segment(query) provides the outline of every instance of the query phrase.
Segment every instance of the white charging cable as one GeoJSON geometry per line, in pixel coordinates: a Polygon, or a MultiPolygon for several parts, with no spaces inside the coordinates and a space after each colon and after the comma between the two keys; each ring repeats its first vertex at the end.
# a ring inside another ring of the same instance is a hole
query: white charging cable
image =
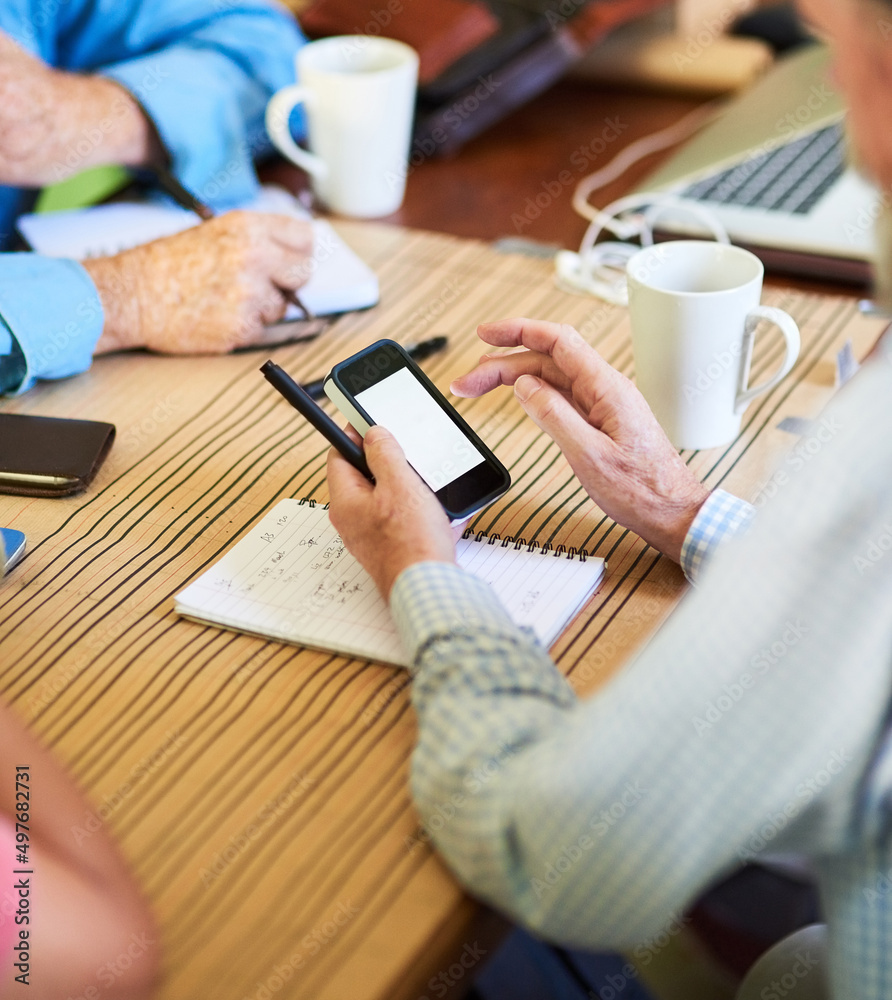
{"type": "Polygon", "coordinates": [[[559,287],[572,292],[593,295],[614,304],[626,305],[628,301],[626,270],[627,263],[640,247],[629,242],[605,241],[597,244],[598,238],[605,229],[621,241],[639,239],[642,247],[652,245],[656,220],[665,213],[690,215],[720,242],[730,242],[727,232],[713,212],[705,207],[662,193],[640,193],[623,197],[600,209],[588,202],[592,193],[622,175],[631,165],[651,153],[675,144],[693,133],[715,114],[722,102],[713,102],[698,108],[667,128],[630,144],[603,168],[582,179],[577,186],[573,198],[573,208],[590,222],[578,252],[562,250],[555,257],[556,281],[559,287]]]}

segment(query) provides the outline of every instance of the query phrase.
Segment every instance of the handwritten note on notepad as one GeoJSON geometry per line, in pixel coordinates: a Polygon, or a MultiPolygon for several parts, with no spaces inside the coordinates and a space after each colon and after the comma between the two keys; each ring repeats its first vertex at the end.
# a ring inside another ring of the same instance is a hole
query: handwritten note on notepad
{"type": "MultiPolygon", "coordinates": [[[[115,203],[76,210],[24,215],[17,222],[18,228],[32,249],[47,256],[72,258],[78,260],[115,254],[129,248],[172,235],[200,224],[200,220],[191,212],[165,202],[115,203]]],[[[322,316],[371,307],[379,301],[379,287],[376,275],[341,238],[329,223],[321,219],[313,219],[314,250],[300,298],[314,314],[322,316]]],[[[287,191],[266,185],[255,201],[242,207],[252,210],[309,219],[308,214],[287,191]]],[[[299,313],[293,306],[285,318],[293,320],[299,313]]]]}
{"type": "MultiPolygon", "coordinates": [[[[329,521],[326,509],[300,500],[282,500],[214,566],[176,596],[176,612],[187,617],[291,643],[329,650],[352,656],[403,665],[409,664],[389,611],[368,574],[349,553],[329,521]]],[[[595,589],[604,572],[604,560],[591,557],[579,560],[483,540],[463,539],[457,545],[458,564],[490,584],[516,623],[531,627],[543,644],[549,645],[595,589]]]]}

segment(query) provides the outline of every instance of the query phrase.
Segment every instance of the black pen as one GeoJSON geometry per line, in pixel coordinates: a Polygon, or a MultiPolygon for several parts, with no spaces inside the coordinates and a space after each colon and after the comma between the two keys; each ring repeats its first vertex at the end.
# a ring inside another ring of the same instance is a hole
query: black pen
{"type": "MultiPolygon", "coordinates": [[[[155,168],[155,176],[159,187],[164,191],[178,204],[183,208],[192,212],[204,221],[214,218],[215,213],[209,206],[199,200],[181,184],[168,167],[164,166],[155,168]]],[[[286,300],[294,305],[302,311],[306,320],[315,319],[315,315],[303,304],[297,293],[289,289],[280,289],[286,300]]]]}
{"type": "MultiPolygon", "coordinates": [[[[405,346],[405,350],[412,359],[418,362],[444,349],[448,343],[448,338],[444,336],[437,336],[427,340],[405,346]]],[[[301,385],[303,389],[311,399],[317,400],[325,397],[324,388],[325,377],[301,385]]]]}
{"type": "Polygon", "coordinates": [[[362,450],[288,374],[270,359],[259,369],[264,376],[282,396],[310,422],[340,453],[346,460],[371,481],[374,481],[368,467],[362,450]]]}

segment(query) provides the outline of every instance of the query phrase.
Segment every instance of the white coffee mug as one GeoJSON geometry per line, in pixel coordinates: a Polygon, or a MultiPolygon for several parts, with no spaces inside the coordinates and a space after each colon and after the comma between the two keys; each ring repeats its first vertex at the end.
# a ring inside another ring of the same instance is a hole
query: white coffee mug
{"type": "Polygon", "coordinates": [[[801,349],[798,326],[788,314],[776,308],[760,305],[764,269],[760,260],[747,250],[727,244],[693,240],[661,243],[639,251],[627,264],[629,303],[636,382],[674,446],[684,449],[702,449],[726,444],[738,435],[744,409],[753,398],[774,388],[792,368],[801,349]],[[784,360],[776,372],[757,386],[748,386],[755,330],[761,320],[767,320],[779,329],[786,343],[784,360]]]}
{"type": "Polygon", "coordinates": [[[403,201],[417,85],[418,55],[410,46],[392,39],[359,35],[329,37],[303,46],[296,55],[297,84],[283,88],[270,99],[266,111],[266,129],[279,151],[309,174],[315,195],[334,212],[361,218],[380,217],[394,212],[403,201]],[[296,144],[289,131],[288,120],[293,108],[302,102],[306,110],[309,152],[296,144]]]}

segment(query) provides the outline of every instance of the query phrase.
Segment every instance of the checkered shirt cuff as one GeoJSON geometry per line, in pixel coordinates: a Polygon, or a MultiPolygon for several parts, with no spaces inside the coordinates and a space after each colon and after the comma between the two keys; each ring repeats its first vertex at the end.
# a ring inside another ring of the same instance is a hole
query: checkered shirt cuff
{"type": "Polygon", "coordinates": [[[681,565],[686,577],[695,584],[712,552],[726,539],[745,529],[755,512],[755,508],[741,499],[722,490],[714,490],[699,511],[686,536],[681,553],[681,565]]]}
{"type": "Polygon", "coordinates": [[[425,562],[413,565],[401,573],[393,587],[390,596],[391,611],[405,649],[414,655],[436,637],[475,633],[483,631],[516,635],[518,629],[488,584],[453,564],[442,562],[425,562]]]}

